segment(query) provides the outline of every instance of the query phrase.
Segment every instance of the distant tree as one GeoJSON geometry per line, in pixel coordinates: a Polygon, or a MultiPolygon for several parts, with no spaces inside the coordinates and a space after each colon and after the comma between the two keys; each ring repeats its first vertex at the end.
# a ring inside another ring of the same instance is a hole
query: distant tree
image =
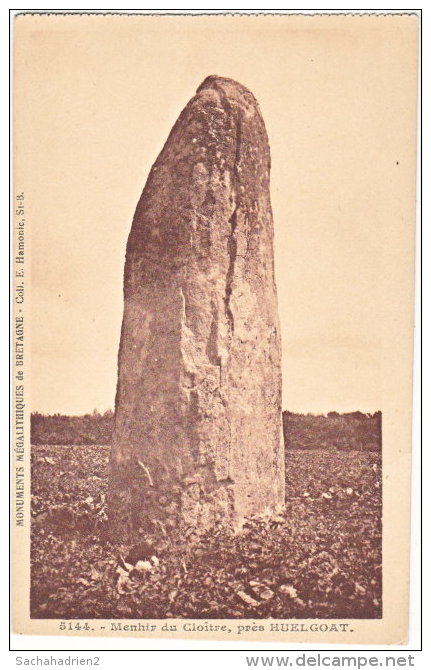
{"type": "Polygon", "coordinates": [[[381,450],[381,412],[377,412],[373,415],[366,414],[359,411],[343,414],[334,411],[328,412],[327,416],[310,414],[306,415],[296,414],[287,411],[283,413],[283,430],[286,450],[327,449],[377,451],[381,450]]]}
{"type": "Polygon", "coordinates": [[[99,412],[80,416],[70,416],[57,414],[49,416],[34,412],[31,416],[31,442],[34,444],[56,444],[60,445],[67,444],[85,445],[86,444],[98,444],[103,445],[111,443],[114,419],[112,411],[102,416],[99,412]]]}
{"type": "MultiPolygon", "coordinates": [[[[285,447],[288,450],[332,449],[349,450],[380,451],[381,447],[382,433],[382,414],[379,410],[373,414],[358,412],[343,414],[333,411],[325,415],[305,415],[283,410],[282,416],[285,447]]],[[[109,408],[102,414],[94,412],[83,416],[51,415],[35,412],[31,416],[31,443],[36,444],[73,444],[77,445],[94,444],[106,445],[111,443],[114,421],[114,412],[109,408]]]]}

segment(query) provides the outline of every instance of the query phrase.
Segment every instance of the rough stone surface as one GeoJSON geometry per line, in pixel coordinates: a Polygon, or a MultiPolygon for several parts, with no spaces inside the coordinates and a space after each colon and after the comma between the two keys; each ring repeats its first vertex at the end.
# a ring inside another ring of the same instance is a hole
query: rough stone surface
{"type": "Polygon", "coordinates": [[[119,355],[116,418],[111,459],[110,500],[111,529],[119,537],[128,538],[140,528],[178,529],[183,533],[201,532],[220,522],[239,528],[245,517],[284,504],[284,455],[281,436],[281,355],[273,254],[273,225],[269,191],[270,155],[266,131],[256,99],[245,87],[229,79],[213,76],[207,78],[182,112],[149,175],[135,213],[127,247],[124,284],[124,312],[119,355]]]}

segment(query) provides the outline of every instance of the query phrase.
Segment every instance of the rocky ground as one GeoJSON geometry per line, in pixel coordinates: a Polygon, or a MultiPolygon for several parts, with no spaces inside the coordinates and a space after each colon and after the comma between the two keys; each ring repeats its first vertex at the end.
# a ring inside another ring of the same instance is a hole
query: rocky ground
{"type": "Polygon", "coordinates": [[[205,618],[381,618],[381,455],[371,452],[318,450],[287,452],[286,511],[274,519],[249,520],[242,534],[234,536],[225,531],[208,534],[197,543],[172,544],[161,532],[140,538],[135,547],[120,554],[106,539],[106,495],[109,446],[66,446],[38,445],[32,447],[32,531],[31,564],[32,573],[31,614],[33,618],[205,618]]]}

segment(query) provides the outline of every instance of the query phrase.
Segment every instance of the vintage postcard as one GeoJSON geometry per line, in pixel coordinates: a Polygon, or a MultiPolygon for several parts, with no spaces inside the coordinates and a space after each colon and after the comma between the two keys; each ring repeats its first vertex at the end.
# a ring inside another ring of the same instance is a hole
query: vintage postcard
{"type": "Polygon", "coordinates": [[[14,189],[12,428],[13,624],[15,633],[341,644],[406,644],[408,639],[411,434],[419,17],[414,14],[239,15],[57,14],[22,12],[14,17],[14,189]]]}

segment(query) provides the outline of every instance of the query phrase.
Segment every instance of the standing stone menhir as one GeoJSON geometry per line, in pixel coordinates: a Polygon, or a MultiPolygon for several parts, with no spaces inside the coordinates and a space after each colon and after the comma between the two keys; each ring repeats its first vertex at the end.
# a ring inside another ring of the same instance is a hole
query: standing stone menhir
{"type": "Polygon", "coordinates": [[[124,283],[124,312],[119,355],[115,426],[111,459],[109,502],[111,533],[120,541],[132,541],[137,530],[160,527],[165,531],[200,532],[220,523],[239,528],[244,518],[284,503],[284,453],[281,435],[281,354],[273,253],[273,226],[269,188],[270,156],[267,135],[256,99],[246,88],[231,79],[210,76],[203,82],[176,122],[152,170],[136,209],[127,246],[124,283]]]}

